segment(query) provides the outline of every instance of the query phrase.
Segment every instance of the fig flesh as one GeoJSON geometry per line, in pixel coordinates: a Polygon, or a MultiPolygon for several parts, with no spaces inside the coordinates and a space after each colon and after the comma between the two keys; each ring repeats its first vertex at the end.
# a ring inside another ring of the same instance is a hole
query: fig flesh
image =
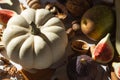
{"type": "Polygon", "coordinates": [[[15,11],[6,9],[0,9],[0,24],[5,25],[6,25],[8,21],[12,16],[17,15],[17,13],[15,11]]]}
{"type": "Polygon", "coordinates": [[[118,62],[114,62],[113,61],[112,66],[114,69],[114,71],[117,77],[120,79],[120,63],[118,62]]]}
{"type": "Polygon", "coordinates": [[[96,61],[100,63],[105,64],[109,62],[113,59],[114,55],[114,49],[110,40],[110,33],[108,33],[105,37],[100,40],[95,47],[93,52],[92,53],[92,58],[96,61]]]}

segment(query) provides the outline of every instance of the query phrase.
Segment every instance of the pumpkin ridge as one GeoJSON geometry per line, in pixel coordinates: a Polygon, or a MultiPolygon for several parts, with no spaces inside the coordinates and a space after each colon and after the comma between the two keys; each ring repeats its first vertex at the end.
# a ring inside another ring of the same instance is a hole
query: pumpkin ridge
{"type": "Polygon", "coordinates": [[[53,49],[52,51],[50,44],[51,46],[51,43],[49,39],[47,38],[45,34],[41,32],[39,36],[43,38],[43,40],[47,43],[53,53],[53,49]]]}
{"type": "MultiPolygon", "coordinates": [[[[16,15],[11,18],[10,19],[7,24],[7,27],[9,25],[20,26],[24,27],[25,28],[29,28],[29,24],[27,22],[26,18],[20,15],[16,15]],[[19,20],[18,21],[18,19],[19,19],[19,20]]],[[[10,27],[11,26],[9,26],[9,27],[10,27]]]]}
{"type": "Polygon", "coordinates": [[[49,27],[45,27],[41,29],[41,33],[42,31],[43,33],[46,32],[54,33],[60,36],[62,35],[60,34],[66,30],[59,26],[51,26],[49,27]],[[53,28],[56,27],[56,29],[53,28]]]}
{"type": "Polygon", "coordinates": [[[48,10],[41,9],[42,10],[36,10],[35,19],[35,24],[39,27],[43,26],[46,22],[50,20],[54,15],[50,12],[48,10]],[[43,10],[44,10],[44,14],[43,11],[43,10]],[[41,19],[38,19],[39,18],[41,19]]]}
{"type": "Polygon", "coordinates": [[[8,52],[7,52],[9,58],[17,63],[18,62],[18,63],[21,63],[19,62],[20,61],[19,54],[16,53],[17,50],[18,50],[18,53],[20,51],[20,48],[27,37],[28,35],[19,36],[19,37],[14,38],[8,43],[8,46],[6,46],[6,48],[8,52]],[[11,46],[9,46],[9,45],[14,45],[14,48],[13,47],[11,48],[11,46]],[[13,44],[13,42],[17,44],[13,44]],[[16,58],[17,55],[18,57],[16,58]],[[10,47],[10,50],[9,50],[10,47]],[[19,46],[18,45],[19,44],[19,46]],[[12,50],[10,51],[10,50],[12,50]],[[16,43],[17,42],[17,43],[16,43]]]}
{"type": "Polygon", "coordinates": [[[62,27],[62,29],[64,25],[61,20],[56,17],[53,17],[47,21],[46,22],[43,26],[42,28],[45,27],[58,26],[62,27]]]}
{"type": "Polygon", "coordinates": [[[34,65],[32,65],[33,63],[33,58],[34,60],[33,56],[34,58],[33,53],[34,55],[33,50],[34,52],[33,47],[34,47],[33,44],[34,41],[33,38],[35,36],[31,35],[29,36],[27,36],[22,44],[22,47],[21,45],[19,53],[20,61],[21,61],[20,64],[22,64],[22,65],[27,67],[28,65],[29,67],[34,65]],[[29,60],[30,57],[31,60],[29,60]],[[32,39],[32,40],[31,41],[31,39],[32,39]],[[27,44],[27,45],[26,46],[26,44],[27,44]],[[27,63],[27,64],[26,65],[26,63],[27,63]]]}
{"type": "MultiPolygon", "coordinates": [[[[47,35],[47,34],[44,33],[46,32],[42,33],[42,31],[40,35],[48,45],[51,50],[51,51],[53,54],[52,53],[53,58],[54,58],[54,51],[52,47],[53,44],[51,42],[47,35]]],[[[51,32],[47,32],[47,33],[51,33],[56,35],[60,37],[59,38],[61,37],[55,33],[51,32]]],[[[54,61],[54,59],[52,61],[53,63],[54,61]]]]}
{"type": "MultiPolygon", "coordinates": [[[[13,39],[19,36],[22,36],[29,33],[21,31],[16,33],[15,33],[11,35],[7,36],[6,35],[6,33],[2,35],[6,36],[6,37],[7,38],[3,38],[3,40],[5,43],[4,42],[5,46],[8,45],[9,42],[13,39]],[[6,43],[6,41],[7,41],[7,42],[6,43]]],[[[9,32],[11,33],[6,32],[9,34],[13,33],[13,31],[9,32]]]]}
{"type": "Polygon", "coordinates": [[[16,25],[10,25],[13,27],[17,27],[23,29],[25,31],[30,31],[28,29],[30,28],[28,27],[23,27],[16,25]]]}
{"type": "MultiPolygon", "coordinates": [[[[48,64],[50,66],[53,63],[53,57],[52,56],[53,54],[50,53],[54,53],[52,52],[51,46],[50,46],[51,44],[49,45],[47,41],[45,41],[45,39],[42,37],[41,36],[34,36],[34,43],[33,44],[34,44],[34,53],[35,53],[35,59],[34,59],[34,64],[38,64],[38,65],[34,65],[34,68],[40,67],[41,70],[41,66],[42,68],[46,68],[46,65],[48,67],[48,64]],[[47,55],[49,57],[49,59],[47,58],[45,61],[43,61],[43,58],[46,58],[47,55]],[[36,45],[43,45],[41,50],[41,46],[36,46],[36,45]],[[42,44],[42,41],[43,41],[44,44],[42,44]],[[39,63],[38,63],[38,59],[39,59],[39,63]],[[49,63],[46,63],[46,62],[49,62],[49,63]],[[42,64],[45,64],[45,65],[42,65],[42,64]],[[38,49],[38,47],[40,48],[38,49]],[[46,50],[46,48],[48,49],[46,50]],[[46,54],[46,52],[48,53],[46,54]],[[38,39],[41,39],[41,40],[38,39]],[[41,41],[41,40],[43,40],[41,41]],[[43,63],[43,62],[45,62],[43,63]],[[44,53],[43,53],[44,52],[44,53]],[[42,56],[42,57],[41,57],[42,56]]],[[[46,38],[48,38],[46,37],[46,38]]]]}
{"type": "MultiPolygon", "coordinates": [[[[45,27],[41,30],[41,34],[42,33],[48,32],[47,33],[49,32],[54,34],[60,37],[61,40],[62,38],[66,36],[64,36],[65,32],[65,29],[61,27],[57,26],[50,26],[52,27],[45,27]],[[56,27],[57,30],[55,30],[54,27],[56,27]],[[61,36],[62,34],[63,36],[61,36]],[[58,28],[59,29],[57,29],[57,28],[58,28]]],[[[66,42],[65,43],[66,45],[66,42]]]]}
{"type": "MultiPolygon", "coordinates": [[[[51,44],[52,47],[51,48],[53,52],[53,53],[54,58],[53,56],[55,62],[57,59],[56,59],[58,56],[61,57],[60,53],[61,54],[63,54],[62,50],[61,53],[59,52],[55,53],[57,50],[58,49],[62,48],[60,47],[65,47],[64,44],[66,44],[66,39],[64,39],[65,37],[66,36],[61,36],[56,33],[44,31],[44,33],[43,31],[44,35],[46,35],[49,40],[50,41],[52,45],[51,44]],[[53,36],[56,37],[55,41],[53,41],[50,36],[51,35],[55,35],[53,36]],[[56,41],[59,41],[60,43],[64,41],[63,40],[65,40],[65,43],[61,44],[57,43],[56,41]],[[52,34],[50,34],[50,33],[51,33],[52,34]],[[57,47],[57,45],[58,45],[58,46],[57,47]]],[[[64,50],[65,50],[65,49],[64,48],[64,50]]],[[[58,51],[59,51],[60,50],[58,50],[58,51]]]]}

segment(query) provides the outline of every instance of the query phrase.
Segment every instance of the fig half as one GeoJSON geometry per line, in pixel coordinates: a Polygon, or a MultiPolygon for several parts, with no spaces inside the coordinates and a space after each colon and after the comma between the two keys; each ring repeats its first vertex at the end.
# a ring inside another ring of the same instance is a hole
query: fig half
{"type": "Polygon", "coordinates": [[[5,25],[6,25],[8,21],[12,16],[17,15],[17,13],[15,11],[7,9],[0,9],[0,24],[5,25]]]}
{"type": "Polygon", "coordinates": [[[117,77],[120,79],[120,62],[114,62],[113,61],[112,66],[117,77]]]}
{"type": "Polygon", "coordinates": [[[96,61],[100,63],[105,64],[109,62],[113,59],[114,55],[114,49],[110,40],[110,33],[108,33],[105,37],[100,40],[95,47],[94,51],[92,53],[92,58],[96,61]]]}

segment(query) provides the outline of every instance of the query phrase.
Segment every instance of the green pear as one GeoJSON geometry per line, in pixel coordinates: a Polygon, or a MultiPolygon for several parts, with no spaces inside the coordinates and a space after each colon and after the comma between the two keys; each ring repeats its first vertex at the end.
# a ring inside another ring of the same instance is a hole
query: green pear
{"type": "Polygon", "coordinates": [[[95,41],[97,41],[103,38],[108,32],[110,33],[113,28],[115,24],[114,25],[115,21],[115,17],[113,9],[105,5],[98,5],[94,6],[85,12],[81,19],[81,31],[91,39],[95,41]]]}

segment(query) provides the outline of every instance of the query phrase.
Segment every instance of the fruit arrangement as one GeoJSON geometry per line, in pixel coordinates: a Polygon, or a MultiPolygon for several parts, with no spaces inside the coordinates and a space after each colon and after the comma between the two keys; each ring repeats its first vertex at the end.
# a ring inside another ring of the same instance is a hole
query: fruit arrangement
{"type": "Polygon", "coordinates": [[[45,77],[46,73],[52,72],[50,75],[53,77],[56,72],[61,73],[57,70],[64,66],[65,68],[64,72],[67,78],[65,79],[60,79],[63,77],[58,77],[58,79],[63,80],[108,80],[109,77],[112,80],[120,80],[120,70],[119,43],[119,13],[120,15],[119,6],[119,0],[115,0],[115,2],[110,2],[106,0],[68,0],[55,0],[50,1],[50,0],[46,1],[40,0],[27,0],[23,3],[19,0],[19,4],[16,9],[12,8],[15,3],[10,0],[1,0],[0,3],[1,8],[0,13],[0,25],[2,26],[1,31],[1,43],[2,49],[0,46],[1,54],[6,58],[22,66],[23,71],[27,72],[26,76],[33,76],[31,80],[38,78],[38,80],[42,79],[47,80],[45,77]],[[11,7],[6,9],[5,4],[9,5],[11,7]],[[42,77],[33,78],[37,74],[42,77]],[[20,10],[16,10],[19,6],[20,10]],[[40,75],[44,74],[44,78],[40,75]],[[81,43],[76,41],[82,41],[81,43]],[[85,51],[82,50],[85,49],[85,51]]]}

